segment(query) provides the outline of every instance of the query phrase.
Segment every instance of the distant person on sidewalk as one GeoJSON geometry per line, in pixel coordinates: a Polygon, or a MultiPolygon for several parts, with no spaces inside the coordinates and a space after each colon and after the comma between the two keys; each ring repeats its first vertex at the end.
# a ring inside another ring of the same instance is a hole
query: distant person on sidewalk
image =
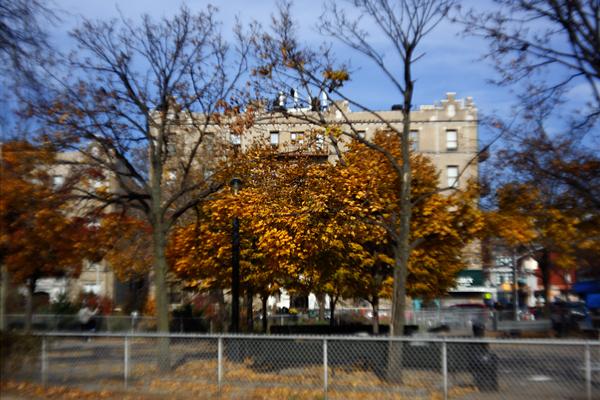
{"type": "Polygon", "coordinates": [[[94,318],[98,311],[98,309],[91,311],[87,305],[84,305],[82,309],[78,313],[78,317],[80,325],[81,330],[84,331],[95,332],[97,324],[94,318]]]}

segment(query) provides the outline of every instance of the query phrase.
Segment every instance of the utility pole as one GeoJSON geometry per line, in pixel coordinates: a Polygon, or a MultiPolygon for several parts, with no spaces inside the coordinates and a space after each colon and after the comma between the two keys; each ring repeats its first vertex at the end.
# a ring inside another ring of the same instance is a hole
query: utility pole
{"type": "Polygon", "coordinates": [[[519,298],[518,293],[518,281],[517,283],[518,275],[518,269],[517,252],[516,248],[513,248],[513,258],[512,262],[513,266],[513,304],[514,320],[517,321],[519,320],[518,309],[519,298]]]}

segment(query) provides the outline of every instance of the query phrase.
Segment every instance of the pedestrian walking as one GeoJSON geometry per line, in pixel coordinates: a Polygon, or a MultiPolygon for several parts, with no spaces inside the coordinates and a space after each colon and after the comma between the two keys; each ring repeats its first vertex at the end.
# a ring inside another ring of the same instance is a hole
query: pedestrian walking
{"type": "Polygon", "coordinates": [[[81,331],[85,331],[94,332],[96,331],[97,324],[94,318],[98,311],[98,307],[92,312],[86,303],[78,313],[78,317],[81,331]]]}

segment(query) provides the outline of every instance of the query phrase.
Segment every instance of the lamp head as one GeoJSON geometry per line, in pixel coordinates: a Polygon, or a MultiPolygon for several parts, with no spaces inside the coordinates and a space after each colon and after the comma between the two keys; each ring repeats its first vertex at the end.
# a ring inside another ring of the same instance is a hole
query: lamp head
{"type": "Polygon", "coordinates": [[[234,178],[230,181],[229,185],[233,194],[237,196],[239,192],[242,188],[242,181],[238,178],[234,178]]]}

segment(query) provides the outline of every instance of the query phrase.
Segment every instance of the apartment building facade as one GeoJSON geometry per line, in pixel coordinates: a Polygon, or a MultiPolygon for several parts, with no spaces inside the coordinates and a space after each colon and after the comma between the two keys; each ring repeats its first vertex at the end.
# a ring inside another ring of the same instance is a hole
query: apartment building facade
{"type": "MultiPolygon", "coordinates": [[[[469,179],[477,179],[479,175],[479,163],[485,159],[480,154],[478,131],[478,118],[476,105],[471,98],[457,99],[455,93],[447,93],[446,98],[431,105],[422,105],[410,111],[412,149],[430,158],[440,172],[440,185],[444,187],[465,188],[469,179]]],[[[243,136],[230,135],[233,144],[245,148],[258,136],[268,138],[272,146],[283,151],[300,150],[310,140],[314,140],[314,131],[319,128],[319,118],[324,122],[337,125],[345,132],[353,132],[370,141],[376,132],[389,126],[401,130],[403,125],[403,114],[401,106],[392,106],[390,110],[370,112],[364,111],[353,111],[347,101],[334,101],[330,104],[324,99],[319,105],[319,117],[314,109],[298,106],[296,100],[291,108],[280,106],[273,112],[257,117],[250,134],[243,136]]],[[[483,277],[481,250],[480,242],[475,242],[462,251],[467,268],[458,278],[456,287],[450,290],[450,295],[438,302],[439,307],[464,302],[481,302],[490,296],[495,297],[495,291],[483,277]]],[[[335,162],[337,155],[334,146],[324,138],[317,138],[317,151],[312,150],[311,156],[322,161],[335,162]]],[[[284,295],[279,302],[269,302],[278,307],[289,307],[289,296],[284,295]]],[[[413,303],[415,308],[420,308],[421,302],[416,299],[413,303]]],[[[280,97],[278,104],[286,104],[285,99],[280,97]]],[[[345,146],[342,142],[339,146],[342,152],[345,146]]],[[[314,303],[315,299],[309,299],[309,304],[314,303]]]]}
{"type": "MultiPolygon", "coordinates": [[[[441,186],[461,188],[467,186],[467,180],[478,178],[479,148],[477,107],[471,98],[457,99],[455,93],[447,93],[446,98],[431,105],[422,105],[411,111],[411,137],[413,150],[429,157],[441,174],[441,186]]],[[[317,126],[310,117],[311,110],[293,105],[280,112],[259,113],[249,133],[240,137],[218,126],[208,126],[214,141],[212,146],[206,146],[205,152],[213,151],[225,141],[245,149],[258,137],[268,138],[272,146],[284,150],[302,149],[317,126]]],[[[373,112],[353,111],[346,101],[337,101],[330,104],[324,102],[321,107],[321,115],[330,124],[335,124],[348,133],[351,129],[369,141],[379,129],[385,129],[387,124],[401,130],[403,123],[403,115],[401,107],[395,106],[388,110],[373,112]]],[[[480,247],[477,242],[462,251],[468,268],[463,272],[443,305],[467,301],[481,302],[483,295],[491,290],[484,283],[480,247]]],[[[114,298],[117,280],[106,262],[96,263],[86,262],[80,278],[63,284],[64,289],[73,294],[83,290],[114,298]]],[[[330,163],[336,160],[337,154],[333,145],[324,138],[311,156],[330,163]]],[[[186,154],[188,135],[195,136],[193,132],[185,131],[171,139],[171,151],[186,154]]],[[[56,180],[57,186],[67,174],[66,170],[57,172],[56,180]]],[[[282,296],[283,302],[277,306],[290,306],[283,303],[290,297],[282,296]]],[[[168,185],[169,175],[177,172],[168,172],[165,178],[168,185]]],[[[416,301],[414,305],[417,309],[420,303],[416,301]]],[[[345,150],[342,142],[340,149],[345,150]]],[[[118,190],[114,186],[109,190],[118,190]]]]}

